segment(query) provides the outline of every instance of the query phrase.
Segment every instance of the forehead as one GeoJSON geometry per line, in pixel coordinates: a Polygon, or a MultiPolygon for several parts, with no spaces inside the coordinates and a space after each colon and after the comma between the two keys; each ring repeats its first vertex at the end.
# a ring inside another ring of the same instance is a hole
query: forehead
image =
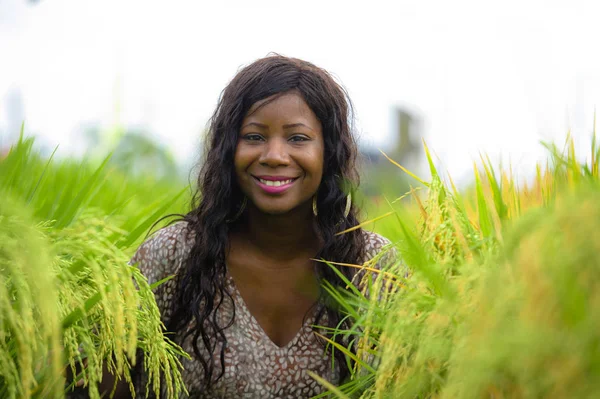
{"type": "Polygon", "coordinates": [[[287,92],[286,93],[275,95],[259,101],[253,104],[248,111],[244,119],[245,121],[255,119],[271,119],[275,120],[280,119],[301,119],[312,124],[320,124],[316,116],[304,99],[298,92],[287,92]]]}

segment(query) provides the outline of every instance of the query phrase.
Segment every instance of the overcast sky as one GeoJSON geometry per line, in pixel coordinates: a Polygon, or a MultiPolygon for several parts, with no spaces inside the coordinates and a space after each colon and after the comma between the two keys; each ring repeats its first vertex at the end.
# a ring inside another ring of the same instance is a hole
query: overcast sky
{"type": "Polygon", "coordinates": [[[346,86],[355,104],[359,133],[364,144],[384,149],[392,136],[391,111],[394,106],[406,107],[423,119],[420,132],[446,169],[458,179],[468,173],[481,150],[496,158],[510,159],[517,170],[532,170],[533,163],[545,155],[539,140],[563,140],[569,127],[585,149],[592,129],[594,107],[600,105],[600,13],[594,1],[523,0],[515,1],[329,1],[128,1],[42,0],[32,5],[22,0],[0,0],[0,140],[7,145],[12,98],[21,97],[28,132],[39,134],[48,145],[61,144],[61,151],[73,149],[83,126],[98,124],[108,128],[117,122],[130,127],[141,127],[159,136],[182,159],[194,158],[201,133],[223,88],[240,67],[271,52],[303,58],[329,70],[346,86]]]}

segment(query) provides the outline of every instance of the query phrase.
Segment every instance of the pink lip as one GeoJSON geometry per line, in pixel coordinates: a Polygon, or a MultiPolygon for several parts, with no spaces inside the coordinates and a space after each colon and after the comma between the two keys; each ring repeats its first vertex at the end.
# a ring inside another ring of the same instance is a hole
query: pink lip
{"type": "MultiPolygon", "coordinates": [[[[255,178],[257,185],[264,191],[269,194],[279,194],[284,192],[292,186],[295,182],[297,178],[293,178],[292,177],[293,181],[287,184],[278,186],[269,186],[263,183],[257,178],[255,178]]],[[[264,180],[274,181],[278,181],[289,180],[290,177],[261,176],[260,178],[264,180]]]]}
{"type": "Polygon", "coordinates": [[[294,177],[282,176],[275,176],[265,175],[263,176],[256,176],[256,177],[264,180],[273,181],[283,181],[291,179],[295,179],[294,177]]]}

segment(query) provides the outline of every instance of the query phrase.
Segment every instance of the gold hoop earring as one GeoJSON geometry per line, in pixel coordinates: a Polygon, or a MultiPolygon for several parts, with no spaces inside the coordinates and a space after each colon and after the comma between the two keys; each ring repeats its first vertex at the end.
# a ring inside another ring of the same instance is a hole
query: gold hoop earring
{"type": "Polygon", "coordinates": [[[316,195],[313,197],[312,206],[313,215],[316,217],[318,216],[317,201],[317,197],[316,195]]]}
{"type": "Polygon", "coordinates": [[[247,197],[244,197],[241,204],[233,218],[229,219],[226,220],[226,223],[231,223],[237,220],[241,215],[244,211],[246,207],[247,203],[247,197]]]}
{"type": "Polygon", "coordinates": [[[346,204],[344,212],[344,218],[345,220],[348,216],[349,215],[352,203],[352,200],[351,193],[349,193],[346,198],[346,204]]]}

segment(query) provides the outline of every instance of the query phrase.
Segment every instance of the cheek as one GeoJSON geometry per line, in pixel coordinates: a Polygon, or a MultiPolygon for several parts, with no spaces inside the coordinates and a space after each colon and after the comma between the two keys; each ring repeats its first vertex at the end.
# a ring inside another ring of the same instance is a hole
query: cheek
{"type": "Polygon", "coordinates": [[[247,168],[247,162],[248,164],[246,153],[242,150],[238,144],[238,146],[235,151],[234,160],[234,167],[237,173],[238,172],[242,171],[247,168]]]}
{"type": "Polygon", "coordinates": [[[316,170],[317,170],[320,177],[322,177],[324,172],[324,161],[322,157],[320,158],[318,158],[317,167],[316,165],[316,170]]]}
{"type": "Polygon", "coordinates": [[[236,153],[234,159],[234,171],[236,176],[236,180],[240,183],[244,180],[245,171],[247,168],[247,164],[244,157],[243,158],[243,154],[236,151],[236,153]]]}
{"type": "Polygon", "coordinates": [[[321,182],[324,172],[324,155],[321,150],[312,156],[311,165],[311,172],[312,174],[318,182],[319,186],[321,182]]]}

